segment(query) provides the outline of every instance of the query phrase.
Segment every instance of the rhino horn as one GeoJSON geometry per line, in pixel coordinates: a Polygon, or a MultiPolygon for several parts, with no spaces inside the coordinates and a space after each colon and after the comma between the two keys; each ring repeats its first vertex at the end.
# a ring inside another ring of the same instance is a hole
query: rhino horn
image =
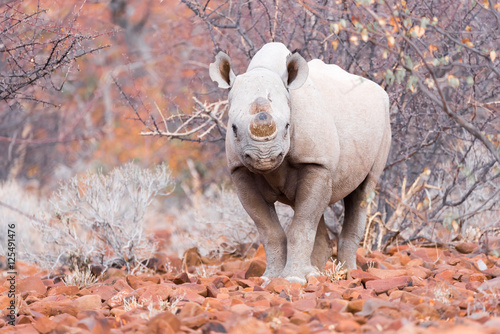
{"type": "Polygon", "coordinates": [[[262,111],[256,114],[251,123],[249,128],[250,132],[250,137],[255,140],[260,141],[268,141],[272,139],[276,136],[277,132],[277,127],[275,122],[273,118],[267,111],[262,111]]]}

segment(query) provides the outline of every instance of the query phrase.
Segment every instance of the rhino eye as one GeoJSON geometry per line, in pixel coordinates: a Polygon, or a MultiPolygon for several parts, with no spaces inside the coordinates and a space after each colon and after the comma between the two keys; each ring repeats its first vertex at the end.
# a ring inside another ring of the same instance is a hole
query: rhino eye
{"type": "Polygon", "coordinates": [[[234,123],[232,126],[232,129],[234,133],[235,137],[237,137],[237,130],[238,130],[236,125],[234,123]]]}

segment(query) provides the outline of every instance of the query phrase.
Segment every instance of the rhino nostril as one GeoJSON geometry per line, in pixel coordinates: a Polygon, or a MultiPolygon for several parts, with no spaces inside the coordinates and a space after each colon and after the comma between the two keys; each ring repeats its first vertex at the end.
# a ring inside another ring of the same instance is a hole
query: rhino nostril
{"type": "Polygon", "coordinates": [[[283,157],[283,153],[284,152],[280,153],[277,157],[278,161],[279,160],[283,157]]]}
{"type": "Polygon", "coordinates": [[[244,156],[246,160],[252,160],[251,156],[249,154],[245,154],[244,156]]]}

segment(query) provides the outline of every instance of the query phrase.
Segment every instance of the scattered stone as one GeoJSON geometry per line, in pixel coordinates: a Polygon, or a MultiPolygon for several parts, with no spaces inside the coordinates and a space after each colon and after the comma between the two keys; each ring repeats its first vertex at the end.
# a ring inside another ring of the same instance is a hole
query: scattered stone
{"type": "Polygon", "coordinates": [[[47,292],[47,288],[43,282],[40,277],[29,277],[22,279],[18,280],[16,288],[19,293],[30,292],[32,292],[43,295],[47,292]]]}
{"type": "Polygon", "coordinates": [[[367,272],[381,279],[393,278],[408,275],[406,270],[404,269],[391,270],[375,268],[369,268],[367,272]]]}
{"type": "Polygon", "coordinates": [[[388,291],[392,289],[400,289],[405,287],[409,285],[412,279],[408,276],[401,276],[399,277],[382,279],[380,280],[374,280],[366,282],[366,287],[375,291],[375,293],[380,294],[388,291]]]}
{"type": "Polygon", "coordinates": [[[100,308],[102,303],[101,302],[101,297],[98,295],[87,295],[78,298],[74,300],[74,305],[80,309],[81,310],[96,310],[100,308]]]}
{"type": "Polygon", "coordinates": [[[174,283],[178,285],[187,283],[191,283],[191,282],[187,273],[185,272],[183,272],[179,274],[173,279],[173,283],[174,283]]]}
{"type": "Polygon", "coordinates": [[[478,247],[477,243],[463,242],[461,242],[455,245],[455,249],[460,253],[465,254],[469,254],[474,252],[478,247]]]}
{"type": "Polygon", "coordinates": [[[360,270],[355,269],[350,272],[353,279],[360,279],[363,284],[367,282],[367,281],[380,279],[382,277],[379,277],[373,274],[360,270]]]}
{"type": "Polygon", "coordinates": [[[147,327],[147,332],[153,334],[175,334],[180,328],[181,322],[176,316],[171,313],[167,311],[168,312],[163,312],[157,315],[150,320],[149,321],[147,327]]]}
{"type": "Polygon", "coordinates": [[[260,258],[256,258],[251,261],[248,269],[245,274],[245,278],[247,279],[251,277],[259,277],[263,275],[266,269],[266,262],[264,259],[260,258]]]}
{"type": "Polygon", "coordinates": [[[49,289],[47,293],[48,296],[61,295],[73,296],[77,294],[80,291],[78,287],[74,286],[68,286],[62,285],[64,286],[56,286],[49,289]]]}
{"type": "Polygon", "coordinates": [[[52,320],[45,316],[41,316],[43,317],[39,317],[33,324],[33,327],[38,331],[43,334],[49,333],[53,331],[56,327],[58,323],[53,320],[52,320]]]}

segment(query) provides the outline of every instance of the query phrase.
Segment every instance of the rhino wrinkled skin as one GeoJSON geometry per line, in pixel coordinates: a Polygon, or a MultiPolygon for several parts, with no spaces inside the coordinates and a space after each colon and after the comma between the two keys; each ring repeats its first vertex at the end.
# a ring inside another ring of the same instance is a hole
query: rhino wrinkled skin
{"type": "Polygon", "coordinates": [[[293,54],[281,43],[270,43],[263,46],[251,61],[246,73],[236,76],[233,71],[229,57],[221,51],[210,66],[210,77],[222,88],[229,88],[229,120],[226,142],[227,162],[241,203],[255,223],[266,253],[267,265],[263,278],[283,277],[290,281],[305,283],[308,276],[317,274],[317,268],[323,269],[332,252],[323,214],[327,206],[344,199],[345,216],[338,244],[338,259],[349,270],[356,269],[356,252],[364,231],[366,220],[366,209],[362,203],[373,189],[384,168],[390,148],[391,136],[388,95],[380,86],[370,80],[348,73],[337,66],[326,64],[317,59],[307,62],[297,53],[293,54]],[[294,217],[286,232],[282,227],[273,205],[277,201],[290,205],[294,210],[294,217]]]}

